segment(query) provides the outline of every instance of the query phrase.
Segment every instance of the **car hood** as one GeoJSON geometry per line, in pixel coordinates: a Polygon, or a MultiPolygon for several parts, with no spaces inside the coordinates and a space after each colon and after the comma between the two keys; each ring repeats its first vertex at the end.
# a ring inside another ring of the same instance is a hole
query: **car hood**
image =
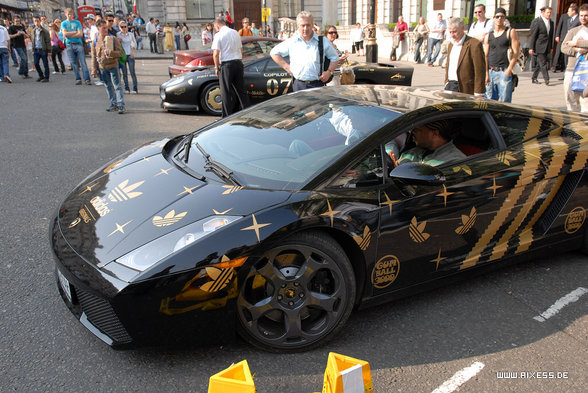
{"type": "Polygon", "coordinates": [[[247,189],[209,180],[201,181],[185,173],[172,162],[167,160],[162,151],[165,140],[147,145],[118,158],[89,177],[73,190],[59,208],[58,217],[59,228],[64,238],[75,252],[94,265],[109,262],[157,238],[203,218],[224,214],[243,217],[284,201],[290,196],[290,192],[247,189]]]}

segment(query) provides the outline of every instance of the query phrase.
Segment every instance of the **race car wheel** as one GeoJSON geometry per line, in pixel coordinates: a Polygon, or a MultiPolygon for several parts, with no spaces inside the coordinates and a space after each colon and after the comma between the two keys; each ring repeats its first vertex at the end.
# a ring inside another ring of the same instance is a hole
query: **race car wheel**
{"type": "Polygon", "coordinates": [[[200,97],[202,109],[207,113],[211,115],[220,116],[222,113],[222,107],[221,94],[220,87],[218,83],[211,83],[204,88],[200,97]]]}
{"type": "Polygon", "coordinates": [[[324,344],[341,330],[352,310],[356,292],[354,272],[348,258],[341,248],[330,236],[317,232],[298,234],[288,239],[280,245],[266,252],[249,270],[241,286],[237,303],[240,333],[243,338],[259,348],[274,352],[293,352],[306,350],[324,344]]]}

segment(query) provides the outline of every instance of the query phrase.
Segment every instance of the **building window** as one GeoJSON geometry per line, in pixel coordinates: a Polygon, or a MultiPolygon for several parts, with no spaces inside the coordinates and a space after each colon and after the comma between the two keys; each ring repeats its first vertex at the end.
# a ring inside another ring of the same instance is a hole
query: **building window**
{"type": "Polygon", "coordinates": [[[436,11],[440,10],[444,10],[445,4],[445,0],[434,0],[433,3],[433,10],[436,11]]]}
{"type": "Polygon", "coordinates": [[[393,8],[392,23],[396,23],[398,20],[398,18],[401,14],[402,16],[402,0],[394,0],[393,3],[393,8]]]}
{"type": "Polygon", "coordinates": [[[278,3],[279,13],[279,17],[289,17],[295,19],[297,15],[302,9],[302,0],[286,0],[278,3]]]}
{"type": "Polygon", "coordinates": [[[185,4],[186,8],[186,15],[188,19],[214,19],[215,16],[214,11],[214,0],[186,0],[185,4]]]}

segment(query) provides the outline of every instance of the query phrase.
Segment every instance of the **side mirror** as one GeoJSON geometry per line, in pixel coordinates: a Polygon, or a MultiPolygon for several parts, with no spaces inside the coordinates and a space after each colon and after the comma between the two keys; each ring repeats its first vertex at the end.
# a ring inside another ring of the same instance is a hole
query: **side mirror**
{"type": "Polygon", "coordinates": [[[436,186],[445,183],[446,179],[443,173],[435,167],[426,164],[418,163],[408,163],[404,164],[401,164],[390,172],[390,177],[395,181],[408,185],[417,185],[436,186]]]}

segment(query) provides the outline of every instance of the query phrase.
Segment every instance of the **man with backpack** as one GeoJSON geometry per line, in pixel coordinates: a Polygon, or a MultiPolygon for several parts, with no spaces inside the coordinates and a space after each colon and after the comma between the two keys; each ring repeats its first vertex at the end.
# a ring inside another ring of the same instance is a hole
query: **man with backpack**
{"type": "Polygon", "coordinates": [[[119,57],[123,56],[123,49],[118,38],[109,35],[107,22],[103,20],[99,20],[96,24],[99,32],[95,45],[95,58],[98,63],[107,91],[108,97],[110,101],[110,106],[105,110],[111,112],[118,111],[119,114],[124,114],[126,111],[124,104],[122,87],[120,82],[119,65],[119,57]]]}
{"type": "Polygon", "coordinates": [[[485,7],[483,4],[479,4],[474,7],[474,14],[477,20],[477,21],[470,25],[468,32],[468,36],[475,38],[482,42],[483,42],[488,33],[493,30],[494,22],[490,19],[486,18],[485,13],[485,7]]]}
{"type": "Polygon", "coordinates": [[[494,25],[494,29],[487,34],[484,40],[484,49],[488,66],[488,74],[486,82],[486,98],[510,103],[512,99],[512,93],[514,89],[513,78],[513,68],[517,61],[520,48],[520,43],[517,32],[514,28],[506,27],[505,23],[506,17],[506,12],[504,8],[497,8],[494,17],[495,21],[494,25]],[[509,61],[509,48],[512,52],[509,61]]]}

